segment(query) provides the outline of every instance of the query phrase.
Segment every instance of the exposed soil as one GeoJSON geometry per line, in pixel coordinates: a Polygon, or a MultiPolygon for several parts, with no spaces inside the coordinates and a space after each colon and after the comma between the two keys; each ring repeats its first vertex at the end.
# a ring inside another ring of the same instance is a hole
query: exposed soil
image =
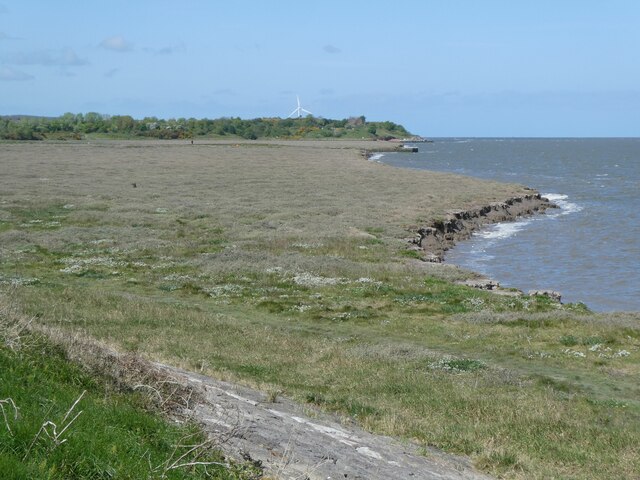
{"type": "Polygon", "coordinates": [[[543,197],[539,193],[532,190],[530,194],[513,197],[503,202],[496,202],[489,205],[464,210],[449,212],[444,219],[436,220],[432,224],[418,229],[416,237],[410,241],[424,252],[426,261],[439,262],[443,260],[445,252],[459,241],[470,237],[473,232],[488,224],[517,220],[520,217],[544,212],[547,208],[556,208],[556,206],[543,197]]]}

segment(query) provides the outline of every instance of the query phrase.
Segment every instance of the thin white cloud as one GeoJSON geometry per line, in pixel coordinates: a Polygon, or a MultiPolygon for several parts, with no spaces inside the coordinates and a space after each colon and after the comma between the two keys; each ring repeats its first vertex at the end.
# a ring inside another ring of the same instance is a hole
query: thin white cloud
{"type": "Polygon", "coordinates": [[[65,48],[60,50],[44,50],[28,52],[20,52],[1,56],[6,63],[17,65],[38,65],[45,66],[74,67],[88,65],[89,61],[85,58],[80,57],[72,48],[65,48]]]}
{"type": "Polygon", "coordinates": [[[0,41],[7,40],[22,40],[22,38],[13,36],[10,35],[5,32],[0,32],[0,41]]]}
{"type": "Polygon", "coordinates": [[[113,68],[104,73],[104,77],[107,78],[111,78],[115,76],[119,71],[119,69],[117,68],[113,68]]]}
{"type": "Polygon", "coordinates": [[[175,53],[175,49],[172,47],[164,47],[159,49],[158,49],[156,53],[159,55],[170,55],[174,53],[175,53]]]}
{"type": "Polygon", "coordinates": [[[106,38],[100,43],[100,47],[109,50],[117,52],[127,52],[132,51],[134,47],[132,43],[126,40],[123,36],[118,35],[106,38]]]}
{"type": "Polygon", "coordinates": [[[179,53],[184,53],[187,49],[183,43],[178,44],[169,46],[159,47],[146,47],[142,49],[147,53],[157,55],[171,55],[179,53]]]}
{"type": "Polygon", "coordinates": [[[60,69],[58,72],[59,75],[65,77],[76,77],[77,75],[76,73],[63,66],[60,69]]]}
{"type": "Polygon", "coordinates": [[[35,78],[31,75],[26,73],[8,66],[0,66],[0,81],[24,81],[29,80],[35,78]]]}
{"type": "Polygon", "coordinates": [[[187,50],[184,44],[181,43],[176,45],[163,47],[159,49],[155,52],[159,55],[170,55],[179,53],[183,53],[187,50]]]}
{"type": "Polygon", "coordinates": [[[221,88],[212,92],[213,95],[220,96],[226,96],[224,95],[231,96],[236,95],[236,93],[233,89],[229,88],[221,88]]]}
{"type": "Polygon", "coordinates": [[[328,44],[324,46],[323,49],[326,53],[332,54],[336,54],[341,53],[342,50],[334,45],[328,44]]]}

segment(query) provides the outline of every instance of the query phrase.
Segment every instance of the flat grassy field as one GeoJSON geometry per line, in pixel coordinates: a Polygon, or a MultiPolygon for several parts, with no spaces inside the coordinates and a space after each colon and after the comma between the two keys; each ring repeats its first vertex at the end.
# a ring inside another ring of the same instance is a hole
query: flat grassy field
{"type": "Polygon", "coordinates": [[[372,142],[324,141],[246,143],[128,142],[2,144],[0,154],[0,286],[11,294],[24,314],[47,326],[87,333],[118,348],[189,369],[286,395],[357,419],[365,428],[467,455],[484,471],[507,478],[633,478],[640,469],[640,383],[640,314],[594,315],[580,305],[562,306],[541,298],[499,296],[452,283],[471,275],[452,266],[418,263],[406,247],[418,227],[444,216],[445,212],[495,202],[526,192],[524,187],[428,172],[397,169],[365,160],[360,151],[378,147],[372,142]]]}

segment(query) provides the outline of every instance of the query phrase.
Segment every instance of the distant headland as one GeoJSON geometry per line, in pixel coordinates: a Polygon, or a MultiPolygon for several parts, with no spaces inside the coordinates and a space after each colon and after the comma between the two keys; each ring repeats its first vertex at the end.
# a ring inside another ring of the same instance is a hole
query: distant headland
{"type": "Polygon", "coordinates": [[[264,138],[297,139],[343,139],[406,140],[423,141],[423,139],[411,134],[403,126],[390,121],[372,122],[366,120],[365,115],[338,120],[309,116],[298,118],[266,118],[244,119],[236,117],[227,117],[215,119],[178,118],[162,119],[151,117],[136,119],[128,115],[108,115],[91,112],[84,114],[66,113],[58,117],[43,117],[23,115],[0,116],[0,139],[9,140],[80,140],[84,138],[113,138],[117,139],[138,138],[171,139],[218,138],[239,138],[253,140],[264,138]]]}

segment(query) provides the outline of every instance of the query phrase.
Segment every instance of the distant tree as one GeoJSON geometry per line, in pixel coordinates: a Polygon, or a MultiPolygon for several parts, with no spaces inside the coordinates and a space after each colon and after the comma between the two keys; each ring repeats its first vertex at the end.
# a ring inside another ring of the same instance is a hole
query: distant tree
{"type": "Polygon", "coordinates": [[[109,116],[93,112],[83,114],[66,113],[57,118],[13,117],[0,117],[0,138],[20,140],[34,140],[46,138],[64,139],[79,138],[84,134],[99,133],[152,137],[157,138],[190,138],[207,135],[238,136],[249,139],[266,138],[286,138],[301,137],[305,138],[340,137],[347,135],[354,137],[372,135],[390,137],[409,134],[403,127],[392,122],[366,122],[366,118],[362,116],[339,120],[326,119],[309,116],[302,118],[266,118],[242,119],[238,117],[211,119],[180,118],[176,119],[159,119],[155,117],[146,117],[141,120],[136,120],[128,115],[109,116]]]}
{"type": "Polygon", "coordinates": [[[132,131],[134,129],[135,123],[134,119],[128,115],[122,116],[115,116],[111,118],[112,127],[115,131],[127,133],[132,131]]]}
{"type": "Polygon", "coordinates": [[[355,127],[360,126],[364,124],[366,120],[364,116],[359,116],[361,117],[351,117],[347,120],[347,124],[352,127],[355,127]]]}

